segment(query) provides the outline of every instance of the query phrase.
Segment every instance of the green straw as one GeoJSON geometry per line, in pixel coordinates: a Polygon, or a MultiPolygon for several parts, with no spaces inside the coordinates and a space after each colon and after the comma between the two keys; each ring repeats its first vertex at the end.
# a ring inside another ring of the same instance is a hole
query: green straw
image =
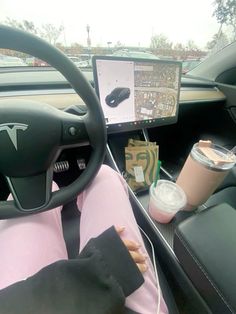
{"type": "Polygon", "coordinates": [[[161,162],[159,159],[158,161],[156,173],[154,184],[154,188],[155,186],[156,188],[157,182],[160,178],[160,174],[161,162]]]}

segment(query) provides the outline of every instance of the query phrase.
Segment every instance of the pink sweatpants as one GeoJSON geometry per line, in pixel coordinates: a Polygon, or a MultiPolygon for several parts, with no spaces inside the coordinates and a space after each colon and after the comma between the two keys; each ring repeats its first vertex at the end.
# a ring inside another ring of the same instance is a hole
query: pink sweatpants
{"type": "MultiPolygon", "coordinates": [[[[0,289],[18,281],[22,280],[34,274],[47,265],[59,260],[68,258],[65,243],[63,236],[61,218],[61,208],[59,207],[52,210],[31,216],[20,218],[0,221],[0,268],[2,271],[0,277],[0,289]]],[[[122,234],[122,238],[131,240],[141,244],[141,252],[147,254],[142,238],[135,220],[131,206],[128,197],[126,183],[120,175],[107,166],[102,166],[98,174],[88,188],[78,196],[77,202],[78,206],[81,211],[80,244],[80,252],[90,239],[97,236],[105,230],[113,225],[122,227],[123,225],[126,229],[122,234]]],[[[148,270],[144,275],[145,281],[142,286],[126,299],[126,305],[138,313],[153,314],[157,312],[157,304],[158,294],[162,292],[157,290],[153,268],[150,260],[148,258],[148,270]]],[[[160,313],[168,313],[164,300],[161,295],[160,313]]],[[[54,183],[53,190],[58,189],[54,183]]]]}

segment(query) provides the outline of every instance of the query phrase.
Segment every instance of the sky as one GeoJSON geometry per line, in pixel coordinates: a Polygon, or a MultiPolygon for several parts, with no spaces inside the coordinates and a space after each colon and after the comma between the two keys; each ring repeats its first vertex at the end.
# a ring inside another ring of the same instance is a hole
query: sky
{"type": "Polygon", "coordinates": [[[92,46],[107,46],[107,42],[112,42],[111,47],[118,42],[127,46],[132,46],[149,47],[151,35],[163,33],[174,43],[180,42],[185,45],[188,40],[193,40],[200,48],[204,48],[206,44],[219,29],[219,25],[214,17],[212,17],[213,9],[213,0],[122,0],[47,0],[38,0],[37,5],[35,0],[0,0],[0,23],[9,17],[20,21],[26,19],[34,22],[37,27],[43,24],[50,23],[56,26],[63,25],[65,30],[61,36],[59,41],[65,44],[69,44],[77,42],[86,46],[87,34],[86,29],[86,25],[90,25],[90,33],[92,46]]]}

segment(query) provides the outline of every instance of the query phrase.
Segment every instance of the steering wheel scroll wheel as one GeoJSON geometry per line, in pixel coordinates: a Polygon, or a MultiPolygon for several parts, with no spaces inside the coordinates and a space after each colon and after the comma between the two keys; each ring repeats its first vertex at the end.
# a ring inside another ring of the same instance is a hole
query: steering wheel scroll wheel
{"type": "Polygon", "coordinates": [[[0,219],[6,219],[45,211],[64,204],[72,199],[85,188],[97,173],[103,161],[106,144],[106,131],[103,113],[96,95],[91,85],[72,61],[67,58],[63,53],[45,41],[33,35],[20,30],[0,25],[0,48],[10,49],[25,53],[46,61],[64,76],[76,92],[82,99],[87,107],[87,113],[81,117],[59,110],[44,103],[25,100],[0,100],[0,172],[7,180],[13,200],[0,201],[0,219]],[[51,192],[53,176],[53,166],[61,151],[67,148],[79,146],[85,142],[89,142],[92,148],[91,156],[86,169],[73,183],[55,192],[51,192]]]}

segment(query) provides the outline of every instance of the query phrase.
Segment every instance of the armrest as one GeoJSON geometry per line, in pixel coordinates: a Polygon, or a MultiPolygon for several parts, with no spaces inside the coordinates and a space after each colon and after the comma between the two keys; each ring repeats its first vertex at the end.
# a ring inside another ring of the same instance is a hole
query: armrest
{"type": "Polygon", "coordinates": [[[236,313],[236,210],[226,204],[221,204],[203,211],[181,223],[176,229],[174,239],[174,249],[175,253],[178,258],[181,265],[208,305],[214,314],[218,314],[236,313]]]}

